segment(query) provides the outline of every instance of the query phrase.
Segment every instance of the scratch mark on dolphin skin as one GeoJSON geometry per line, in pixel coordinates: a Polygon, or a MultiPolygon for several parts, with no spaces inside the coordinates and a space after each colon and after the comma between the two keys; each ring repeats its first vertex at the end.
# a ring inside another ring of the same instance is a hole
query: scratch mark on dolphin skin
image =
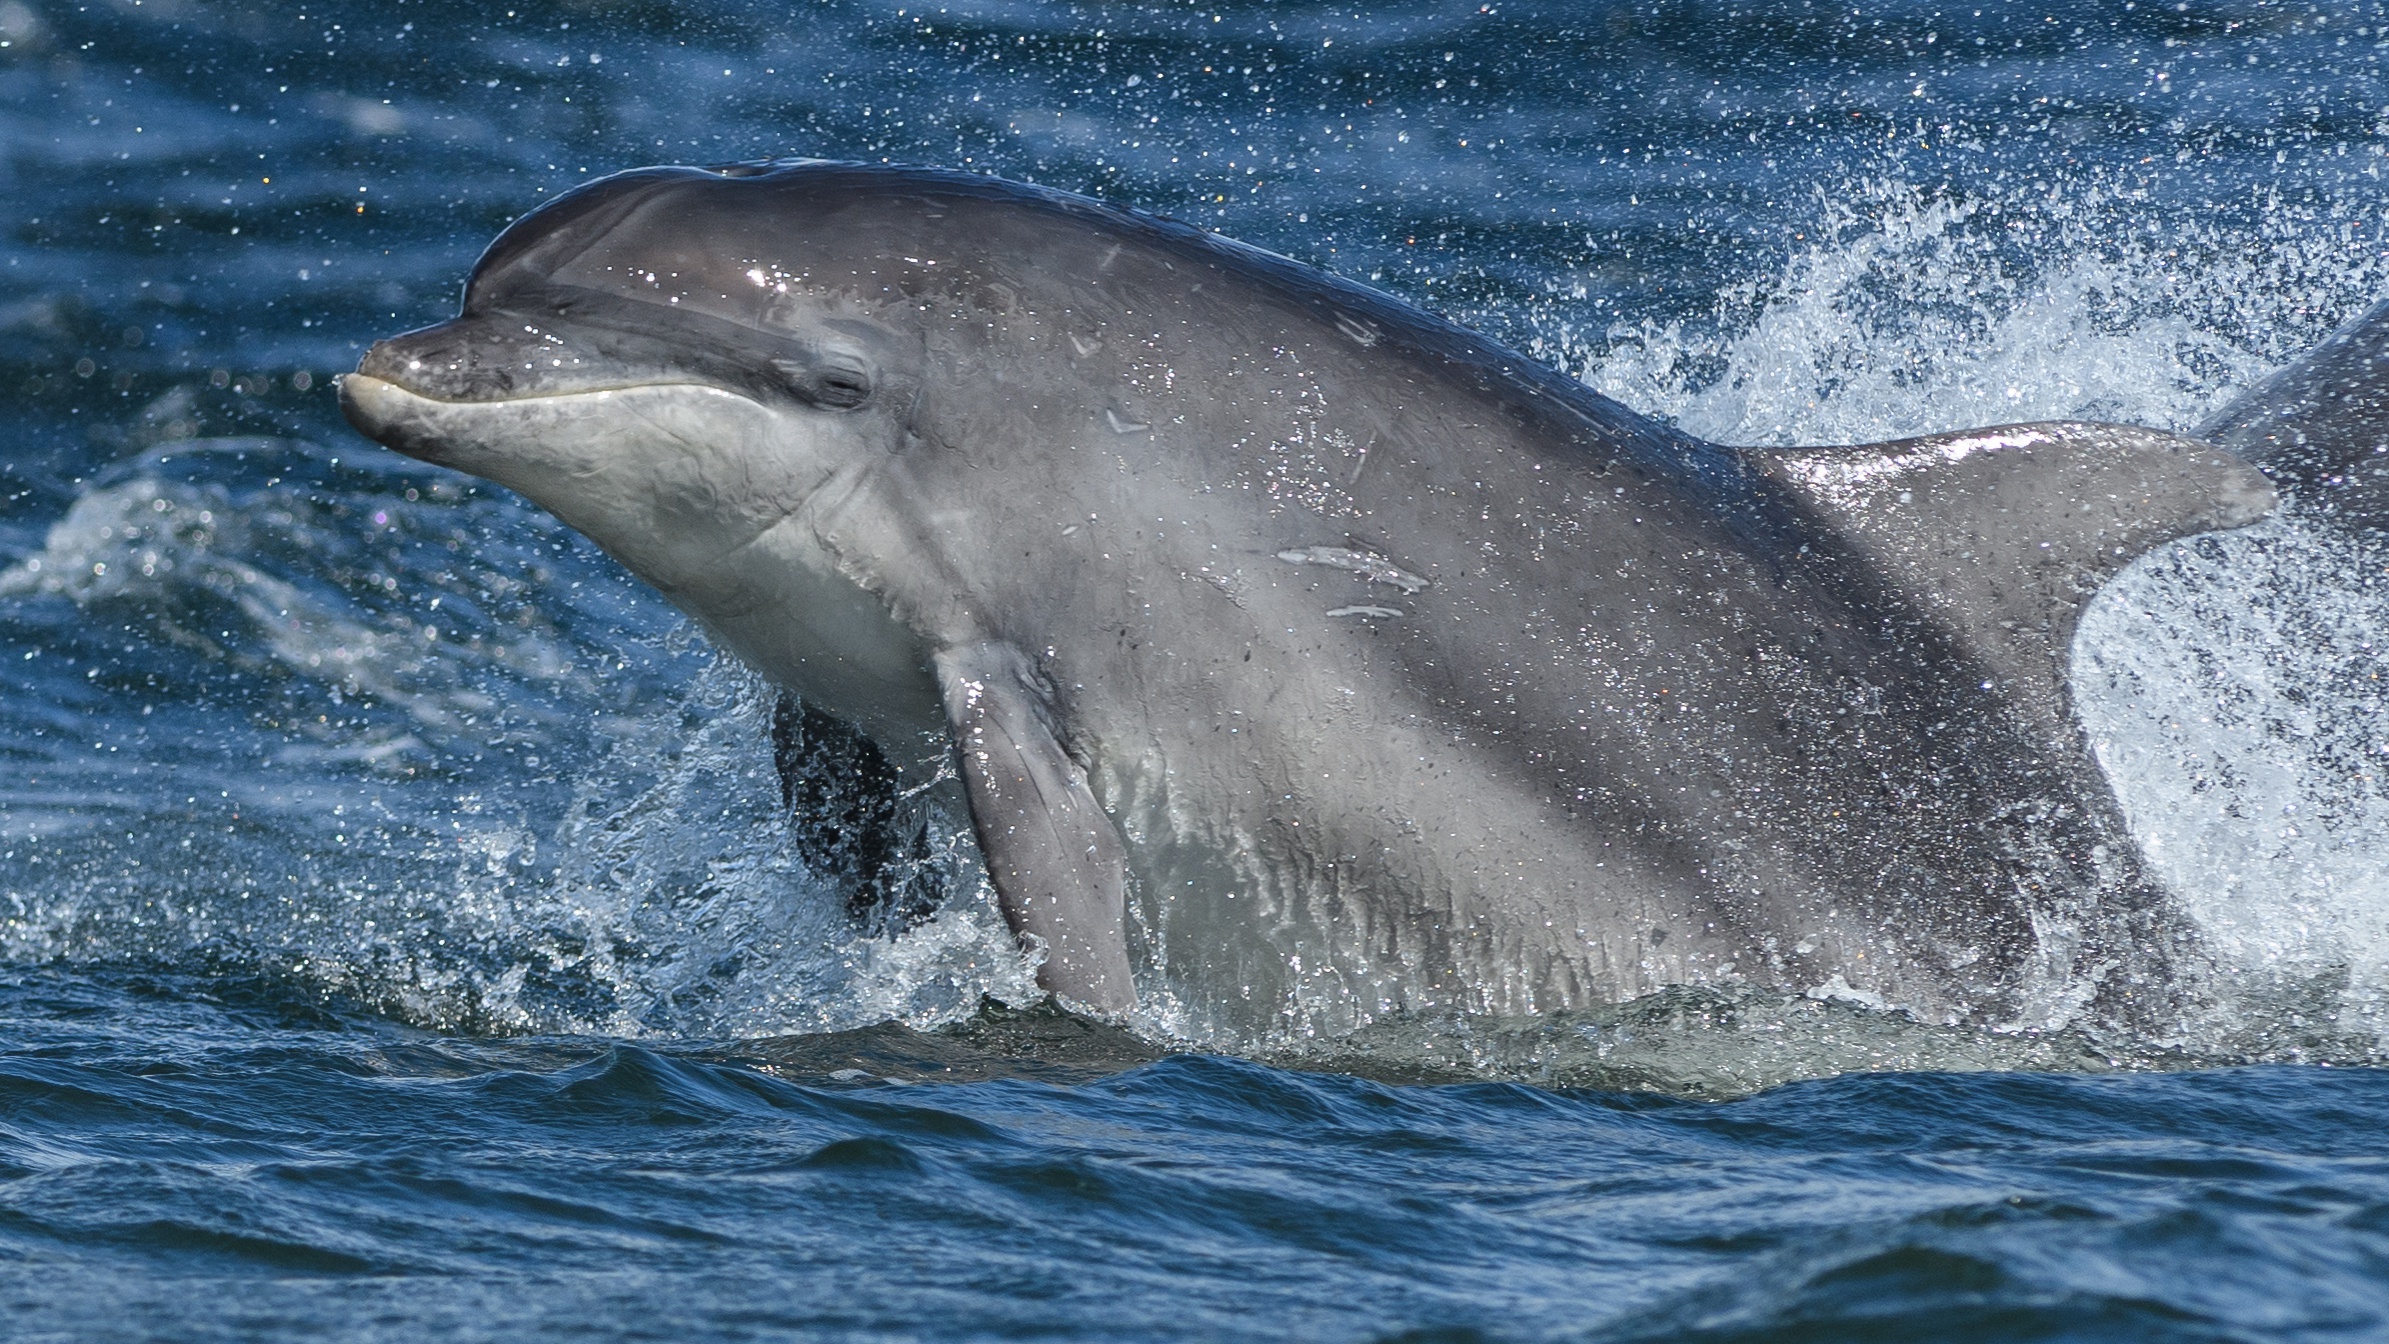
{"type": "Polygon", "coordinates": [[[1150,429],[1150,424],[1124,420],[1116,410],[1107,408],[1105,416],[1111,430],[1117,434],[1126,435],[1144,432],[1150,429]]]}
{"type": "Polygon", "coordinates": [[[1092,341],[1084,340],[1075,332],[1069,332],[1069,339],[1079,358],[1088,358],[1103,348],[1103,343],[1099,338],[1092,341]]]}
{"type": "Polygon", "coordinates": [[[1352,572],[1370,582],[1389,584],[1406,593],[1416,593],[1428,587],[1429,581],[1401,569],[1382,556],[1368,552],[1338,547],[1312,546],[1276,552],[1276,558],[1289,563],[1320,565],[1352,572]]]}
{"type": "Polygon", "coordinates": [[[1364,348],[1370,347],[1377,343],[1380,334],[1375,327],[1357,320],[1346,314],[1336,313],[1335,318],[1336,327],[1345,335],[1364,348]]]}
{"type": "Polygon", "coordinates": [[[1346,483],[1346,487],[1348,491],[1356,486],[1368,462],[1370,453],[1378,443],[1378,435],[1372,434],[1367,444],[1358,449],[1353,469],[1346,483]]]}
{"type": "Polygon", "coordinates": [[[1324,614],[1329,617],[1399,618],[1405,614],[1401,609],[1370,605],[1353,605],[1329,610],[1324,614]]]}

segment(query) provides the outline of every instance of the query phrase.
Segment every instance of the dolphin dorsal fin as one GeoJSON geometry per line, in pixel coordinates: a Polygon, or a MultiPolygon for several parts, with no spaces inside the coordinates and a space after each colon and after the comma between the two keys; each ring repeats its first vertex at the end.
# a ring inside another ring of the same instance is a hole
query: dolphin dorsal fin
{"type": "Polygon", "coordinates": [[[2082,608],[2107,580],[2139,556],[2170,539],[2255,523],[2272,511],[2274,491],[2254,467],[2210,445],[2147,429],[2099,423],[2059,422],[2008,426],[1868,445],[1754,452],[1763,472],[1885,584],[1900,607],[1931,622],[2010,691],[2009,697],[2052,718],[2051,732],[2066,732],[2065,681],[2071,640],[2082,608]]]}

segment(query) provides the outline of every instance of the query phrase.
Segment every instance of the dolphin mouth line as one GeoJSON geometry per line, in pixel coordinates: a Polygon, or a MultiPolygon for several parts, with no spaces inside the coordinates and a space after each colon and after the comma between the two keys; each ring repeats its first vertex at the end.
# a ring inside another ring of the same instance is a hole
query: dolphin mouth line
{"type": "Polygon", "coordinates": [[[542,401],[557,401],[655,389],[682,388],[706,391],[762,405],[757,399],[740,392],[711,383],[691,380],[661,380],[572,389],[567,391],[539,392],[492,398],[448,398],[414,388],[392,379],[357,371],[335,376],[336,389],[345,392],[351,383],[380,385],[419,400],[452,407],[503,406],[542,401]]]}

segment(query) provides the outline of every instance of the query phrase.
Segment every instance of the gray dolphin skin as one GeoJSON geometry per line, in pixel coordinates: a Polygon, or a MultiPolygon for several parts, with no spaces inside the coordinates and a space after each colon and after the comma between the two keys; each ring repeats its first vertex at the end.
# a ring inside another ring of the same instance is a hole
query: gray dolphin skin
{"type": "Polygon", "coordinates": [[[1331,1029],[1432,1008],[1516,1014],[1614,1002],[1677,984],[1767,984],[1882,1001],[1939,1022],[2033,1025],[2080,1013],[2137,1021],[2174,1007],[2170,968],[2200,954],[2194,933],[2148,879],[2071,710],[2064,676],[2077,613],[2110,575],[2161,542],[2264,518],[2274,492],[2252,464],[2209,445],[2140,428],[2076,423],[2011,426],[1859,447],[1736,450],[1649,421],[1543,366],[1387,296],[1199,230],[1066,194],[958,172],[809,162],[627,171],[545,205],[506,230],[475,269],[458,319],[376,344],[340,390],[350,421],[389,448],[512,487],[586,534],[769,679],[878,746],[893,778],[968,811],[1000,908],[1053,991],[1084,1006],[1262,1032],[1331,1029]]]}

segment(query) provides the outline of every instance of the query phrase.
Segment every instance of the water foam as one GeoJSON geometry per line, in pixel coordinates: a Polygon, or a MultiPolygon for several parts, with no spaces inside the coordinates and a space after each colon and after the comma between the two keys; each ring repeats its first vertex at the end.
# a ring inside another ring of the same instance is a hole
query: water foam
{"type": "Polygon", "coordinates": [[[2076,707],[2153,871],[2202,926],[2231,986],[2201,1033],[2215,1039],[2262,1038],[2282,1027],[2299,1036],[2318,1031],[2381,1042],[2383,992],[2389,988],[2389,720],[2384,720],[2381,631],[2389,628],[2389,548],[2294,514],[2253,529],[2161,549],[2112,583],[2088,608],[2074,647],[2076,707]]]}
{"type": "Polygon", "coordinates": [[[621,738],[585,778],[556,837],[555,879],[543,898],[613,946],[605,971],[619,1005],[603,1029],[626,1034],[753,1035],[844,1030],[891,1020],[922,1027],[974,1012],[986,994],[1022,1004],[1037,999],[1031,971],[997,912],[975,847],[949,817],[932,816],[929,862],[948,867],[950,896],[934,918],[890,938],[856,930],[840,896],[804,869],[795,852],[771,757],[772,688],[725,657],[708,667],[672,718],[621,738]],[[657,752],[670,761],[645,787],[622,789],[657,752]]]}

